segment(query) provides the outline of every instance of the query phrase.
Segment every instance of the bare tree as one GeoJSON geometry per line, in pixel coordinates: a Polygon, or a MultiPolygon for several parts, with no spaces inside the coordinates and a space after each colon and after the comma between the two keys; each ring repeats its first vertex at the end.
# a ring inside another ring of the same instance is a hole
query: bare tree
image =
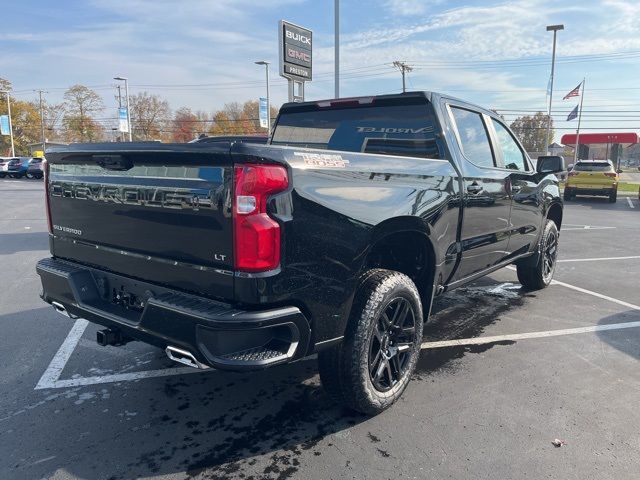
{"type": "Polygon", "coordinates": [[[54,104],[43,101],[44,119],[44,124],[47,138],[51,139],[59,137],[59,130],[65,111],[65,103],[60,103],[54,104]]]}

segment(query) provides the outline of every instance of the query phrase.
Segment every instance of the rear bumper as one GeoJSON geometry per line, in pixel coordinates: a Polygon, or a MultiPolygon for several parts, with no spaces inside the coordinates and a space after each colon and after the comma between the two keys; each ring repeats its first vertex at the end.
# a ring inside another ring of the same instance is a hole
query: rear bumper
{"type": "Polygon", "coordinates": [[[578,186],[570,186],[565,186],[565,190],[573,194],[580,195],[602,195],[607,196],[616,191],[618,186],[613,186],[609,185],[601,187],[585,186],[586,187],[578,186]]]}
{"type": "Polygon", "coordinates": [[[309,346],[310,330],[309,323],[297,307],[286,307],[254,311],[237,309],[231,305],[169,289],[108,272],[53,258],[47,258],[38,262],[36,269],[41,278],[43,288],[41,296],[45,301],[73,318],[83,318],[91,322],[120,331],[123,336],[148,343],[164,349],[170,347],[191,353],[200,364],[221,369],[236,370],[256,369],[289,362],[305,355],[309,346]]]}

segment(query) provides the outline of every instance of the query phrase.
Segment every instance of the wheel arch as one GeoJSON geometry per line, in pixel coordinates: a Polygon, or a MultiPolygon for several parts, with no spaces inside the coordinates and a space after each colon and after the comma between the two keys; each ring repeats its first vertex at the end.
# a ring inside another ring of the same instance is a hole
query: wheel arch
{"type": "Polygon", "coordinates": [[[548,207],[546,218],[553,221],[556,225],[559,231],[561,228],[563,216],[563,208],[561,202],[554,202],[548,207]]]}
{"type": "Polygon", "coordinates": [[[426,317],[429,313],[433,296],[437,262],[436,251],[430,235],[429,227],[420,218],[407,216],[390,219],[376,226],[372,232],[370,244],[362,263],[361,274],[373,268],[380,268],[402,272],[413,280],[417,287],[423,304],[423,310],[426,317]]]}

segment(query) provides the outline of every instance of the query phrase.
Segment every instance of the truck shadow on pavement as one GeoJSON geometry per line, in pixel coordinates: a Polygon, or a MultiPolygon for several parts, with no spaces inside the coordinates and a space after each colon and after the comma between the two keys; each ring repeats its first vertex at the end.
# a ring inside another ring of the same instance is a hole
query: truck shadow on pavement
{"type": "Polygon", "coordinates": [[[48,242],[48,237],[46,232],[30,232],[13,233],[0,233],[0,255],[7,255],[27,251],[48,251],[49,247],[48,242]]]}
{"type": "MultiPolygon", "coordinates": [[[[44,468],[65,469],[82,478],[128,479],[146,476],[186,472],[186,478],[296,478],[302,455],[322,456],[322,449],[332,445],[332,436],[370,419],[334,405],[322,389],[317,374],[316,359],[307,359],[261,372],[233,373],[220,371],[119,384],[115,386],[103,385],[71,389],[53,407],[58,412],[40,419],[33,436],[47,439],[47,444],[39,449],[56,458],[44,468]],[[56,432],[56,436],[47,436],[46,432],[56,432]],[[105,458],[118,460],[105,463],[105,458]]],[[[523,303],[527,294],[518,285],[497,283],[488,279],[439,297],[434,307],[434,318],[425,328],[425,341],[479,336],[485,327],[499,319],[500,314],[523,303]]],[[[423,351],[415,381],[436,372],[450,374],[454,368],[450,363],[466,354],[491,348],[496,344],[471,348],[459,347],[423,351]]],[[[400,402],[395,408],[404,408],[400,402]]]]}
{"type": "MultiPolygon", "coordinates": [[[[600,340],[635,359],[640,359],[640,327],[636,328],[631,328],[627,329],[598,331],[597,334],[600,340]]],[[[640,321],[640,311],[634,310],[630,310],[605,317],[598,322],[598,325],[603,325],[630,322],[636,322],[640,321]]]]}

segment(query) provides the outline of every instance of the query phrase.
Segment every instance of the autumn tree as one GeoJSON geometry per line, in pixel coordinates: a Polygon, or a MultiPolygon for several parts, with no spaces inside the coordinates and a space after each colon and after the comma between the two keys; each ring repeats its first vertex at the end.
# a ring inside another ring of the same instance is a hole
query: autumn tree
{"type": "MultiPolygon", "coordinates": [[[[18,155],[25,156],[29,155],[29,149],[28,145],[40,141],[41,137],[40,122],[40,117],[39,112],[35,105],[31,102],[18,100],[14,97],[10,95],[11,111],[11,120],[15,153],[18,155]]],[[[0,95],[0,115],[4,115],[8,114],[7,107],[6,95],[9,95],[12,88],[11,82],[0,77],[0,91],[7,92],[0,95]]],[[[10,155],[11,142],[11,138],[8,134],[7,136],[0,136],[0,154],[6,155],[10,155]]]]}
{"type": "MultiPolygon", "coordinates": [[[[240,135],[263,134],[267,131],[265,128],[260,127],[259,116],[259,101],[250,100],[241,104],[237,102],[226,103],[221,111],[215,112],[213,126],[209,132],[212,135],[240,135]]],[[[277,109],[271,106],[271,118],[275,119],[277,115],[277,109]]]]}
{"type": "Polygon", "coordinates": [[[239,133],[237,126],[235,121],[229,117],[228,113],[222,110],[216,112],[213,118],[213,125],[209,131],[209,134],[214,135],[234,135],[239,133]]]}
{"type": "Polygon", "coordinates": [[[94,91],[83,85],[74,85],[67,90],[64,95],[65,105],[65,110],[63,121],[68,140],[73,141],[90,142],[99,140],[103,138],[104,132],[100,123],[95,119],[95,115],[103,111],[104,107],[102,98],[94,91]]]}
{"type": "Polygon", "coordinates": [[[163,133],[171,118],[171,110],[168,101],[156,94],[151,94],[145,91],[130,96],[131,117],[133,126],[133,134],[136,139],[147,140],[152,140],[161,138],[163,133]]]}
{"type": "Polygon", "coordinates": [[[198,136],[198,119],[189,107],[182,107],[175,111],[173,122],[173,141],[178,142],[188,142],[194,139],[198,136]]]}
{"type": "MultiPolygon", "coordinates": [[[[546,141],[547,115],[541,112],[538,112],[532,116],[527,115],[518,117],[515,121],[511,123],[510,127],[514,133],[518,136],[524,147],[529,152],[545,152],[547,149],[546,141]]],[[[551,126],[549,143],[553,142],[554,133],[553,126],[553,120],[551,117],[551,126]]]]}

